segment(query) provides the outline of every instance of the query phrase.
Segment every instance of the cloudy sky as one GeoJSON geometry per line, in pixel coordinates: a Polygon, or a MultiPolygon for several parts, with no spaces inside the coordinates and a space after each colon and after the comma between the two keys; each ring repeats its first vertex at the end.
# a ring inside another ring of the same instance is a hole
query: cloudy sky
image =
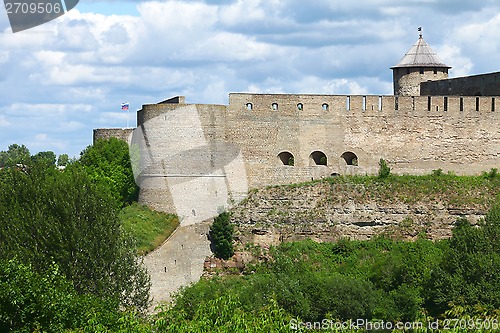
{"type": "Polygon", "coordinates": [[[135,112],[144,104],[154,103],[178,95],[185,95],[188,103],[208,103],[227,104],[229,92],[306,93],[345,94],[392,94],[392,75],[389,67],[395,65],[418,38],[417,28],[422,25],[424,38],[444,62],[452,67],[450,77],[499,71],[500,41],[500,0],[361,0],[351,1],[329,0],[218,0],[110,1],[80,0],[79,4],[67,14],[44,25],[13,34],[4,7],[0,10],[0,150],[6,150],[11,143],[25,144],[34,153],[47,150],[77,156],[92,140],[92,128],[127,127],[127,113],[120,108],[122,102],[130,102],[130,125],[135,124],[135,112]]]}

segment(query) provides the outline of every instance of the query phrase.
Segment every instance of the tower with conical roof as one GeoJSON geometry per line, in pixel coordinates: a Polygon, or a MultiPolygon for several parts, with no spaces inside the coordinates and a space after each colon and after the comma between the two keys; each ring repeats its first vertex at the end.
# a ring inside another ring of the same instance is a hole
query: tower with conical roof
{"type": "Polygon", "coordinates": [[[425,41],[421,32],[419,38],[416,42],[405,55],[398,64],[392,67],[393,73],[394,95],[407,96],[420,96],[420,83],[428,81],[439,80],[448,78],[448,71],[451,67],[441,62],[436,54],[425,41]]]}

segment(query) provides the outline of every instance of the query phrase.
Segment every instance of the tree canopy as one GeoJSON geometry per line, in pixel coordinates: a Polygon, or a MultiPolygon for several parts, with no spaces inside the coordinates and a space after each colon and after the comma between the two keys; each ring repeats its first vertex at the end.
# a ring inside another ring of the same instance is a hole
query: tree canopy
{"type": "Polygon", "coordinates": [[[123,231],[117,215],[119,204],[102,184],[91,180],[81,165],[72,165],[62,172],[43,163],[34,162],[28,170],[12,168],[0,171],[0,259],[19,258],[22,262],[31,264],[35,269],[40,270],[54,262],[58,265],[63,273],[73,284],[77,293],[88,293],[103,297],[119,299],[123,306],[134,305],[144,309],[149,303],[149,277],[145,269],[141,266],[131,240],[123,231]]]}

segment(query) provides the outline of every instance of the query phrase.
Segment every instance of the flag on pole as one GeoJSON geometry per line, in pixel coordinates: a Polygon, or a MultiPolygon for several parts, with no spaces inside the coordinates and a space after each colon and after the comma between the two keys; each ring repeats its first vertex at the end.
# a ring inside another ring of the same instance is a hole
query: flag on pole
{"type": "Polygon", "coordinates": [[[124,110],[129,110],[129,102],[125,102],[127,103],[122,103],[121,105],[121,109],[124,110]]]}
{"type": "Polygon", "coordinates": [[[418,27],[418,31],[421,32],[422,31],[422,27],[418,27]]]}

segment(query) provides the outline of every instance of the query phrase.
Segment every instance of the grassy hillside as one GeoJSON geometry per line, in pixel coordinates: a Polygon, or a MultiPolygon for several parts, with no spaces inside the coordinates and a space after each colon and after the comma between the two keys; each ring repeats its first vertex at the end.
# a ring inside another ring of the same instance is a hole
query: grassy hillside
{"type": "Polygon", "coordinates": [[[164,242],[179,225],[179,221],[176,215],[155,211],[150,209],[146,206],[135,203],[123,208],[120,213],[119,217],[124,227],[137,241],[137,249],[140,254],[146,254],[153,250],[164,242]]]}
{"type": "Polygon", "coordinates": [[[349,176],[328,178],[302,183],[268,187],[288,192],[305,187],[326,183],[330,185],[329,193],[325,193],[325,202],[336,202],[345,200],[344,194],[349,193],[349,198],[361,203],[375,199],[380,202],[401,202],[409,204],[420,202],[441,202],[447,206],[470,207],[490,207],[500,194],[500,176],[494,168],[493,170],[480,176],[458,176],[451,173],[446,174],[439,170],[434,170],[432,174],[420,176],[408,175],[391,175],[386,178],[380,178],[376,176],[349,176]]]}

